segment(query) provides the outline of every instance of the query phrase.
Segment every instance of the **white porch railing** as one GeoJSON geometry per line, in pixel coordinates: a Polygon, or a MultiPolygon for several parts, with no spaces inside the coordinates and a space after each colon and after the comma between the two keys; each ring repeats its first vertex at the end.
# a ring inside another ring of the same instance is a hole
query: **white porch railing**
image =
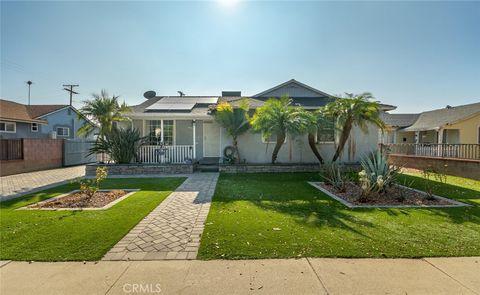
{"type": "Polygon", "coordinates": [[[140,147],[137,157],[138,161],[142,163],[147,163],[152,164],[156,163],[167,164],[171,164],[192,163],[193,157],[193,145],[174,145],[170,146],[150,145],[147,145],[140,147]]]}

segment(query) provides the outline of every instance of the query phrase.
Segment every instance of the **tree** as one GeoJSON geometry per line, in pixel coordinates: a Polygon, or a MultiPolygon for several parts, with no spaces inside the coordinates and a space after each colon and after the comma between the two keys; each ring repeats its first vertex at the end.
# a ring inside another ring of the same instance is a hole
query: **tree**
{"type": "Polygon", "coordinates": [[[331,124],[329,119],[324,116],[319,110],[314,112],[304,111],[308,113],[305,115],[308,121],[308,134],[307,136],[309,145],[312,151],[320,163],[323,165],[324,161],[317,148],[316,141],[316,133],[322,128],[331,124]]]}
{"type": "Polygon", "coordinates": [[[250,122],[253,129],[257,132],[261,132],[264,138],[268,138],[275,134],[276,138],[276,144],[272,154],[272,164],[274,164],[277,158],[280,149],[285,141],[287,134],[291,135],[304,134],[308,129],[309,123],[309,119],[304,109],[299,107],[293,107],[291,104],[291,100],[288,96],[284,96],[279,99],[273,98],[268,99],[265,104],[257,109],[250,122]]]}
{"type": "Polygon", "coordinates": [[[368,133],[368,125],[373,124],[383,129],[385,125],[380,117],[380,107],[378,103],[371,101],[374,98],[371,93],[366,92],[358,95],[348,94],[344,97],[340,97],[326,105],[321,111],[326,117],[335,119],[338,127],[341,131],[337,148],[332,161],[335,162],[341,154],[350,135],[353,126],[359,127],[364,133],[368,133]]]}
{"type": "MultiPolygon", "coordinates": [[[[109,97],[108,93],[103,89],[100,94],[92,94],[93,99],[84,101],[83,106],[80,110],[81,115],[91,119],[99,124],[99,137],[104,138],[106,134],[112,131],[113,122],[127,121],[128,119],[123,115],[129,111],[129,109],[125,102],[119,105],[118,96],[109,97]]],[[[85,124],[78,129],[78,133],[88,135],[96,128],[90,124],[85,124]]]]}
{"type": "Polygon", "coordinates": [[[249,105],[247,99],[243,99],[238,106],[233,106],[227,102],[222,102],[217,105],[214,112],[214,118],[222,127],[226,129],[227,133],[232,137],[233,142],[232,142],[235,152],[235,157],[239,163],[241,159],[238,147],[238,136],[246,132],[250,127],[248,115],[249,105]]]}

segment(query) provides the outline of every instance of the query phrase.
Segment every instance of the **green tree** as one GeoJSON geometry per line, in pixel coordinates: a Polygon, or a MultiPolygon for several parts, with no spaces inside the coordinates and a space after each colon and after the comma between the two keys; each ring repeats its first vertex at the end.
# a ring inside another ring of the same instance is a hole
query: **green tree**
{"type": "MultiPolygon", "coordinates": [[[[128,119],[123,115],[130,110],[124,101],[121,105],[118,101],[118,96],[109,97],[108,93],[103,89],[100,94],[92,94],[93,99],[84,101],[80,111],[82,115],[98,123],[99,125],[99,137],[104,138],[108,133],[112,131],[113,122],[127,121],[128,119]]],[[[87,135],[94,131],[95,127],[90,124],[85,124],[77,130],[79,134],[87,135]]]]}
{"type": "Polygon", "coordinates": [[[346,143],[350,135],[353,126],[359,127],[364,133],[368,133],[368,125],[373,124],[382,129],[385,127],[384,123],[380,117],[380,107],[378,103],[371,101],[374,98],[371,93],[366,92],[358,95],[348,94],[344,97],[339,97],[325,106],[320,112],[328,118],[334,118],[336,121],[337,127],[341,132],[336,151],[332,160],[334,163],[339,157],[343,151],[346,143]]]}
{"type": "Polygon", "coordinates": [[[303,108],[298,107],[294,107],[291,105],[292,101],[288,96],[284,96],[279,99],[273,98],[268,99],[262,107],[257,108],[255,113],[250,121],[253,129],[257,132],[261,132],[264,138],[268,138],[275,134],[276,138],[276,143],[272,155],[272,164],[274,164],[277,158],[280,149],[285,141],[287,134],[293,136],[306,133],[309,126],[309,117],[303,108]]]}
{"type": "Polygon", "coordinates": [[[309,145],[313,153],[321,164],[325,163],[318,150],[316,143],[316,134],[320,129],[331,125],[331,120],[327,118],[323,115],[321,111],[318,110],[313,112],[305,111],[306,113],[304,116],[306,117],[308,124],[308,134],[307,136],[309,145]]]}
{"type": "Polygon", "coordinates": [[[249,105],[247,99],[243,99],[238,106],[233,106],[227,102],[222,102],[217,105],[214,112],[214,118],[222,127],[226,129],[227,133],[232,137],[233,142],[232,142],[235,152],[236,163],[241,161],[240,153],[238,147],[238,136],[246,132],[250,127],[248,115],[249,105]]]}

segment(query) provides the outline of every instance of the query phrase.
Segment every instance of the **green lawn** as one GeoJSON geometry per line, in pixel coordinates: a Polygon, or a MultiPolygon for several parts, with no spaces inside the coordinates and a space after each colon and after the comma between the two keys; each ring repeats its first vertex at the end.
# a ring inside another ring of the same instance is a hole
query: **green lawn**
{"type": "Polygon", "coordinates": [[[135,179],[108,179],[102,184],[102,188],[137,188],[141,190],[107,210],[93,211],[41,211],[37,210],[25,211],[14,211],[17,208],[76,189],[78,185],[67,184],[15,200],[0,203],[0,259],[46,261],[85,260],[98,260],[144,217],[160,203],[186,179],[184,178],[137,178],[135,179]]]}
{"type": "MultiPolygon", "coordinates": [[[[307,181],[317,181],[321,178],[315,173],[303,174],[257,174],[221,175],[216,190],[201,243],[199,257],[203,259],[225,258],[229,259],[295,257],[305,256],[312,257],[415,257],[438,256],[480,256],[480,182],[456,177],[448,177],[447,184],[441,184],[435,192],[438,195],[452,198],[473,205],[472,207],[436,209],[421,208],[401,209],[350,209],[335,201],[308,184],[307,181]]],[[[423,181],[418,175],[402,175],[401,183],[406,183],[419,189],[423,189],[423,181]]]]}

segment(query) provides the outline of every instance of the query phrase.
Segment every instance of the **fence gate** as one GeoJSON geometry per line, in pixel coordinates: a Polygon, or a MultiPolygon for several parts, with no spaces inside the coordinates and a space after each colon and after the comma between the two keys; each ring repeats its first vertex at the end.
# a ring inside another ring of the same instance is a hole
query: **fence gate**
{"type": "Polygon", "coordinates": [[[95,154],[88,156],[89,150],[93,145],[95,141],[79,140],[77,139],[73,140],[69,139],[65,139],[64,144],[64,149],[63,166],[69,166],[78,165],[95,162],[96,158],[95,154]]]}

